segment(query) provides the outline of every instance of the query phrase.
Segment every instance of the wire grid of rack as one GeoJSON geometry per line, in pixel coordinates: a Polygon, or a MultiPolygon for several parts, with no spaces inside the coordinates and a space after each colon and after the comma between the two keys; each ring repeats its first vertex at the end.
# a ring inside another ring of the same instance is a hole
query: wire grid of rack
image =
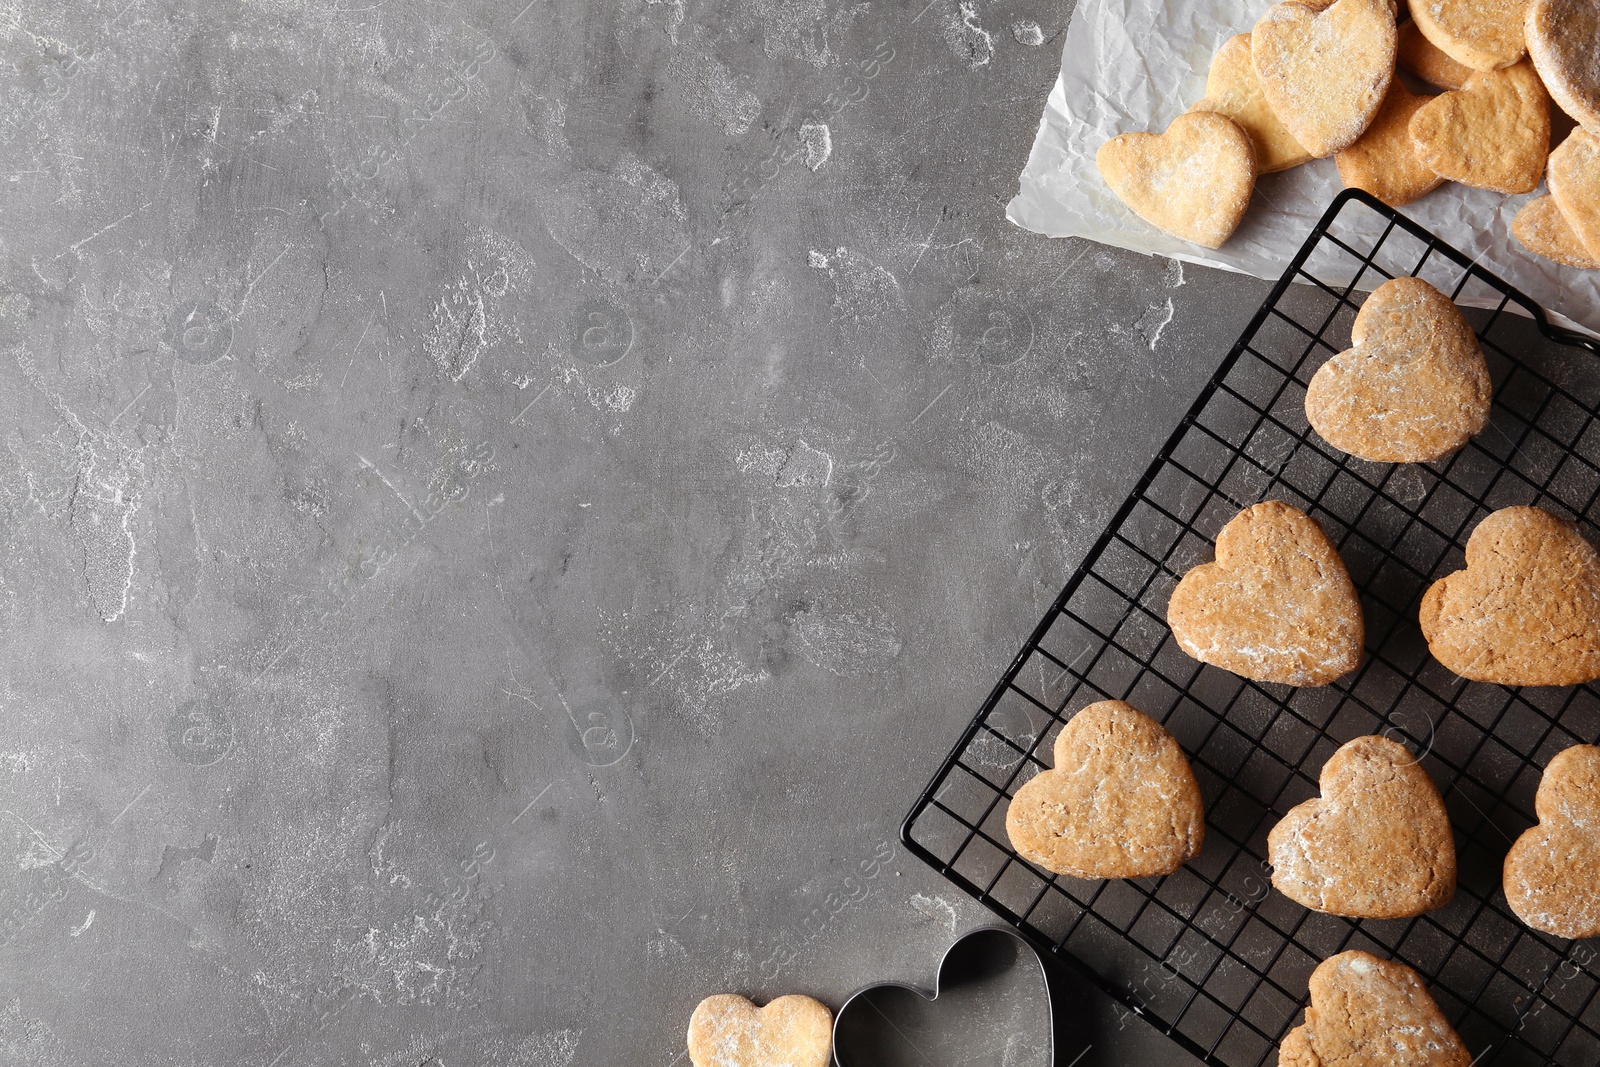
{"type": "Polygon", "coordinates": [[[1600,942],[1571,942],[1527,929],[1508,908],[1499,880],[1503,858],[1515,837],[1534,823],[1533,800],[1542,767],[1566,746],[1600,742],[1600,688],[1516,689],[1462,681],[1429,657],[1415,619],[1421,594],[1434,579],[1461,568],[1466,535],[1494,509],[1536,503],[1600,535],[1600,345],[1553,327],[1531,300],[1397,212],[1354,190],[1335,200],[1203,392],[1010,666],[908,816],[901,833],[909,849],[1028,937],[1213,1066],[1255,1067],[1275,1061],[1278,1042],[1302,1017],[1310,972],[1322,959],[1353,947],[1414,966],[1482,1066],[1600,1064],[1600,942]],[[1164,613],[1173,586],[1190,567],[1211,559],[1216,532],[1244,506],[1278,498],[1312,514],[1338,546],[1363,600],[1368,650],[1360,669],[1329,687],[1302,689],[1252,682],[1189,659],[1170,636],[1164,613]],[[1125,699],[1167,726],[1188,753],[1207,804],[1207,842],[1200,857],[1166,878],[1086,882],[1035,868],[1013,852],[1003,826],[1008,799],[1040,769],[1062,724],[1083,705],[1106,698],[1125,699]],[[1412,920],[1354,921],[1314,913],[1270,889],[1265,836],[1281,815],[1318,792],[1318,771],[1341,742],[1380,732],[1411,746],[1441,789],[1457,835],[1459,887],[1449,906],[1412,920]],[[1429,465],[1370,464],[1338,452],[1309,429],[1303,407],[1306,382],[1326,359],[1346,347],[1362,289],[1401,275],[1423,277],[1464,305],[1482,342],[1496,386],[1491,426],[1454,457],[1429,465]]]}

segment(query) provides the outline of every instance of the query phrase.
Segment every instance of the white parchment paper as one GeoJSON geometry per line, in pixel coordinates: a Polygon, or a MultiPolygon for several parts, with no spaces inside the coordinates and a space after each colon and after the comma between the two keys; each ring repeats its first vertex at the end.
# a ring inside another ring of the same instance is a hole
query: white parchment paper
{"type": "MultiPolygon", "coordinates": [[[[1007,215],[1017,225],[1051,237],[1078,236],[1125,249],[1235,270],[1264,279],[1277,279],[1342,185],[1332,158],[1260,178],[1252,205],[1237,233],[1219,250],[1206,249],[1160,232],[1134,215],[1100,179],[1093,160],[1100,144],[1123,132],[1162,129],[1204,95],[1206,73],[1216,49],[1231,36],[1250,30],[1265,4],[1252,0],[1079,0],[1065,39],[1061,72],[1050,94],[1016,197],[1008,204],[1007,215]]],[[[1449,182],[1402,211],[1555,313],[1556,321],[1600,331],[1600,272],[1564,267],[1531,254],[1510,235],[1515,212],[1536,194],[1512,197],[1449,182]]],[[[1322,280],[1347,284],[1350,278],[1334,276],[1322,280]]]]}

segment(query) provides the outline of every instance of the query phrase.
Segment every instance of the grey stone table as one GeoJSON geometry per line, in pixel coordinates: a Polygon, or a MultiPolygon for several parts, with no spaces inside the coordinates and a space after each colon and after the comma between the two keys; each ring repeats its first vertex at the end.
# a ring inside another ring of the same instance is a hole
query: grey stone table
{"type": "MultiPolygon", "coordinates": [[[[1265,293],[1263,284],[1018,231],[1003,219],[1053,75],[1069,8],[1036,0],[920,0],[908,6],[828,0],[111,0],[0,3],[4,168],[0,630],[6,648],[0,747],[0,1062],[30,1065],[675,1065],[692,1005],[710,992],[811,993],[834,1005],[873,980],[929,981],[940,952],[986,914],[896,845],[898,822],[985,692],[1265,293]]],[[[1063,1006],[1062,1064],[1182,1063],[1175,1045],[1077,988],[1063,1006]]]]}

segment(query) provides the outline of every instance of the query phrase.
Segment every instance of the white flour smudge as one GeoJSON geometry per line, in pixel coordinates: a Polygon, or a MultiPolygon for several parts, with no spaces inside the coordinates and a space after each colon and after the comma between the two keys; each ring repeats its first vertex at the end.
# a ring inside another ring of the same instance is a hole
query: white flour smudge
{"type": "Polygon", "coordinates": [[[665,31],[670,41],[675,45],[679,43],[678,32],[685,18],[683,0],[644,0],[650,6],[667,5],[670,9],[666,20],[665,31]]]}
{"type": "Polygon", "coordinates": [[[563,385],[577,387],[596,411],[621,413],[629,411],[638,398],[638,390],[630,386],[619,384],[600,385],[592,384],[585,379],[582,368],[571,366],[559,370],[563,385]]]}
{"type": "Polygon", "coordinates": [[[542,1035],[531,1036],[517,1046],[507,1067],[568,1067],[574,1061],[578,1047],[580,1033],[568,1029],[542,1035]]]}
{"type": "Polygon", "coordinates": [[[678,53],[668,67],[668,74],[686,87],[691,95],[691,109],[721,129],[724,134],[731,137],[744,134],[760,114],[762,106],[759,97],[739,85],[733,72],[712,56],[693,57],[687,53],[678,53]]]}
{"type": "Polygon", "coordinates": [[[41,1020],[23,1015],[20,998],[14,997],[0,1004],[0,1049],[8,1053],[8,1062],[37,1064],[41,1067],[69,1062],[63,1054],[64,1045],[49,1026],[41,1020]]]}
{"type": "Polygon", "coordinates": [[[1013,37],[1020,43],[1029,47],[1038,47],[1043,43],[1044,39],[1043,31],[1037,23],[1030,20],[1017,20],[1011,26],[1013,37]]]}
{"type": "Polygon", "coordinates": [[[828,614],[814,608],[795,616],[789,628],[799,640],[798,652],[816,665],[839,677],[862,677],[882,670],[898,657],[903,647],[900,638],[888,624],[859,613],[828,614]]]}
{"type": "Polygon", "coordinates": [[[672,707],[672,712],[705,737],[715,736],[722,729],[721,712],[722,698],[745,686],[766,681],[771,675],[764,667],[748,667],[727,632],[727,615],[720,618],[687,612],[663,626],[624,613],[612,615],[602,612],[599,637],[640,672],[645,689],[660,691],[672,707]]]}
{"type": "MultiPolygon", "coordinates": [[[[82,569],[92,607],[105,623],[118,620],[125,612],[134,574],[137,546],[133,536],[133,522],[141,504],[140,488],[146,479],[143,449],[133,449],[121,443],[112,435],[87,427],[60,399],[50,395],[62,424],[47,440],[56,449],[63,476],[59,499],[68,527],[78,542],[82,569]]],[[[19,354],[18,362],[26,379],[49,395],[31,359],[19,354]]]]}
{"type": "Polygon", "coordinates": [[[550,188],[541,207],[544,224],[552,239],[573,258],[612,283],[632,284],[639,278],[654,279],[683,253],[688,240],[682,224],[685,216],[678,185],[632,155],[624,155],[611,174],[577,171],[550,188]]]}
{"type": "Polygon", "coordinates": [[[994,53],[994,35],[979,26],[977,6],[974,0],[960,0],[957,12],[945,25],[945,39],[955,55],[968,63],[969,67],[975,69],[990,62],[994,53]]]}
{"type": "Polygon", "coordinates": [[[1040,487],[1060,475],[1060,465],[1057,459],[1049,454],[1035,437],[997,421],[989,420],[966,431],[952,447],[958,450],[957,468],[975,489],[979,489],[992,501],[997,513],[1012,514],[1037,506],[1040,487]]]}
{"type": "MultiPolygon", "coordinates": [[[[526,280],[535,264],[519,244],[497,233],[483,229],[474,235],[465,269],[434,303],[430,313],[432,323],[422,343],[441,376],[459,382],[472,370],[483,353],[503,339],[508,331],[497,313],[499,304],[515,283],[526,280]]],[[[514,326],[508,332],[516,333],[514,326]]]]}
{"type": "Polygon", "coordinates": [[[918,386],[926,369],[926,343],[914,319],[900,282],[892,272],[856,250],[841,247],[825,257],[813,252],[810,265],[826,271],[834,285],[834,323],[839,330],[844,347],[859,359],[862,366],[880,388],[903,392],[918,386]]]}
{"type": "Polygon", "coordinates": [[[820,69],[835,59],[828,42],[828,13],[826,0],[781,0],[764,8],[762,20],[764,53],[770,58],[788,58],[800,60],[820,69]]]}
{"type": "Polygon", "coordinates": [[[736,651],[717,647],[708,637],[690,654],[699,669],[699,683],[707,695],[717,695],[732,692],[746,685],[764,681],[771,676],[765,668],[752,670],[745,666],[736,651]]]}
{"type": "Polygon", "coordinates": [[[758,474],[775,481],[779,470],[789,454],[781,450],[764,448],[741,449],[735,456],[735,464],[741,472],[758,474]]]}
{"type": "Polygon", "coordinates": [[[624,155],[615,168],[615,175],[624,182],[645,193],[648,199],[681,220],[685,216],[680,196],[681,190],[677,182],[655,170],[634,155],[624,155]]]}
{"type": "Polygon", "coordinates": [[[1147,341],[1151,351],[1155,351],[1158,343],[1167,325],[1172,321],[1175,312],[1173,300],[1168,297],[1162,304],[1150,306],[1136,322],[1134,326],[1147,341]]]}
{"type": "Polygon", "coordinates": [[[831,131],[826,123],[805,123],[799,129],[799,138],[804,149],[804,163],[813,173],[823,166],[831,156],[832,150],[831,131]]]}
{"type": "Polygon", "coordinates": [[[472,368],[481,354],[491,344],[484,294],[472,286],[463,275],[435,302],[431,312],[433,324],[424,340],[425,349],[433,360],[440,374],[458,383],[472,368]]]}
{"type": "Polygon", "coordinates": [[[79,481],[69,503],[69,524],[79,541],[83,555],[83,569],[92,605],[105,622],[114,622],[125,612],[133,577],[137,547],[130,527],[141,502],[136,486],[143,478],[144,466],[137,452],[125,452],[118,463],[107,467],[97,465],[92,447],[83,458],[79,481]]]}
{"type": "Polygon", "coordinates": [[[832,456],[809,445],[801,439],[785,458],[775,476],[774,483],[782,488],[827,486],[831,480],[833,468],[832,456]]]}
{"type": "Polygon", "coordinates": [[[911,907],[928,920],[944,926],[952,932],[956,929],[958,917],[953,906],[942,897],[932,897],[918,892],[909,899],[911,907]]]}
{"type": "Polygon", "coordinates": [[[624,412],[629,410],[637,397],[637,391],[626,386],[618,385],[603,396],[603,401],[608,410],[624,412]]]}

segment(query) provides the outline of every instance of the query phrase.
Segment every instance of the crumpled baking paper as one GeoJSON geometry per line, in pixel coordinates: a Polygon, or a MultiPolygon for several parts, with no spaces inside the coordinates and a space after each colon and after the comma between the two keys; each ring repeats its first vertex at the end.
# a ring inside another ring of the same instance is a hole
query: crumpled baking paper
{"type": "MultiPolygon", "coordinates": [[[[1160,232],[1134,215],[1100,179],[1093,160],[1100,145],[1122,132],[1160,131],[1204,95],[1206,74],[1215,51],[1232,35],[1250,31],[1264,4],[1237,0],[1079,0],[1064,41],[1061,72],[1050,94],[1016,197],[1008,204],[1007,217],[1021,227],[1052,237],[1078,236],[1124,249],[1229,269],[1265,279],[1277,279],[1342,185],[1332,158],[1260,178],[1250,210],[1235,235],[1220,249],[1212,251],[1160,232]]],[[[1401,210],[1539,303],[1561,324],[1600,331],[1600,272],[1565,267],[1532,255],[1510,233],[1515,213],[1536,194],[1511,196],[1449,183],[1401,210]]],[[[1361,284],[1370,289],[1382,280],[1368,271],[1361,284]]],[[[1318,275],[1329,283],[1348,284],[1348,267],[1344,277],[1318,275]]]]}

